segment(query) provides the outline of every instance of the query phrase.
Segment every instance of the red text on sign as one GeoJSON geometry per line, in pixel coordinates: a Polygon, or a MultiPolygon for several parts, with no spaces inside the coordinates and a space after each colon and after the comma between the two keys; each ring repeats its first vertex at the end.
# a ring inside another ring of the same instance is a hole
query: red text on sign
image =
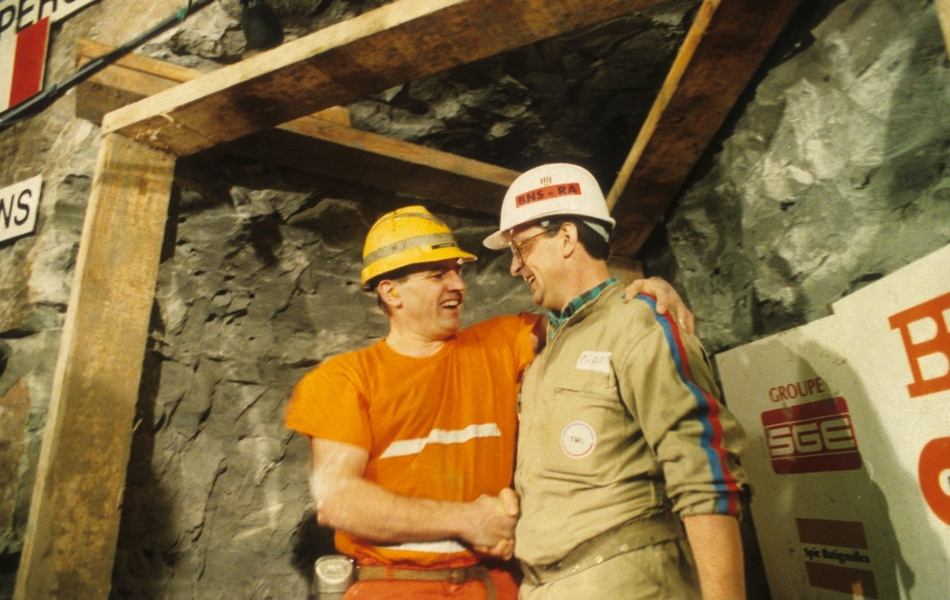
{"type": "Polygon", "coordinates": [[[769,397],[772,402],[780,402],[784,400],[789,400],[806,397],[815,394],[824,394],[827,389],[822,379],[817,377],[800,382],[797,382],[775,387],[769,389],[769,397]]]}
{"type": "Polygon", "coordinates": [[[950,309],[950,292],[891,316],[888,321],[892,329],[899,329],[910,365],[914,382],[908,385],[909,394],[912,398],[950,390],[950,368],[941,376],[924,379],[920,366],[920,358],[934,354],[943,354],[950,366],[950,333],[944,313],[950,309]],[[929,340],[914,342],[910,332],[910,324],[929,318],[936,324],[936,335],[929,340]]]}
{"type": "Polygon", "coordinates": [[[767,445],[774,473],[787,474],[860,469],[862,463],[850,415],[844,398],[839,397],[806,404],[767,411],[761,415],[767,445]]]}

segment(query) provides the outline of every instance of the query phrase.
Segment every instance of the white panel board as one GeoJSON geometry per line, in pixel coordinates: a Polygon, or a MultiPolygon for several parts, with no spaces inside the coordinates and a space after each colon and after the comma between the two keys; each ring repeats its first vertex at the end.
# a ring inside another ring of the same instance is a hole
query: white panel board
{"type": "Polygon", "coordinates": [[[750,436],[750,454],[743,460],[756,488],[753,513],[774,599],[912,598],[921,599],[945,598],[950,590],[950,412],[950,247],[945,248],[837,302],[833,316],[716,356],[727,402],[750,436]],[[908,384],[924,382],[927,393],[912,398],[908,384]],[[911,350],[906,349],[900,324],[907,322],[911,350]],[[912,359],[921,366],[914,374],[912,359]]]}

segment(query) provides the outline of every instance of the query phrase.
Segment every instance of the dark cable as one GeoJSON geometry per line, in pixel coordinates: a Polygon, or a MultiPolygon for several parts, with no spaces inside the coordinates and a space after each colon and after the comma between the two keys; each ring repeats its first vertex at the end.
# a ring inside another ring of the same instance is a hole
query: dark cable
{"type": "Polygon", "coordinates": [[[70,78],[52,86],[0,115],[0,132],[14,125],[39,113],[65,94],[69,90],[158,34],[183,21],[189,14],[210,4],[215,0],[189,0],[187,6],[177,11],[175,15],[168,18],[147,31],[111,51],[84,64],[70,78]]]}

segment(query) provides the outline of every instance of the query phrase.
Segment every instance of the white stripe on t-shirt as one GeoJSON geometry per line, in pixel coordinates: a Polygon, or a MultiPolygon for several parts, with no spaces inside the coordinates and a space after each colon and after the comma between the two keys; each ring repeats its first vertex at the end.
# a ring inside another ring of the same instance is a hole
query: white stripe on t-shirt
{"type": "Polygon", "coordinates": [[[442,541],[406,543],[379,547],[389,550],[412,551],[419,552],[440,553],[445,554],[465,551],[466,547],[454,540],[440,540],[442,541]]]}
{"type": "Polygon", "coordinates": [[[489,423],[478,425],[472,425],[460,430],[449,430],[433,429],[427,437],[393,442],[382,454],[379,458],[386,458],[404,456],[420,453],[428,443],[441,444],[460,444],[475,438],[481,438],[500,437],[500,431],[496,423],[489,423]]]}

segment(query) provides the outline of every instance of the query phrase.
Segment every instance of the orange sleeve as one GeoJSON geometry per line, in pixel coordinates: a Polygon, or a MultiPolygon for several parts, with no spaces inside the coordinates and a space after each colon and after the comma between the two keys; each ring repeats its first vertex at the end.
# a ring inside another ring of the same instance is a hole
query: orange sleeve
{"type": "Polygon", "coordinates": [[[484,335],[486,339],[495,336],[506,342],[512,346],[517,360],[519,373],[525,369],[534,359],[534,352],[531,341],[532,328],[542,316],[537,314],[523,312],[515,315],[500,317],[483,322],[484,326],[490,326],[490,330],[484,335]]]}
{"type": "Polygon", "coordinates": [[[519,328],[516,340],[516,347],[517,353],[520,363],[520,370],[522,371],[534,360],[535,355],[531,340],[531,337],[535,324],[544,316],[537,314],[522,312],[515,317],[519,320],[519,328]]]}
{"type": "Polygon", "coordinates": [[[347,354],[330,360],[307,374],[296,386],[286,410],[285,426],[308,436],[346,443],[370,450],[372,440],[367,405],[363,390],[349,368],[347,354]]]}

